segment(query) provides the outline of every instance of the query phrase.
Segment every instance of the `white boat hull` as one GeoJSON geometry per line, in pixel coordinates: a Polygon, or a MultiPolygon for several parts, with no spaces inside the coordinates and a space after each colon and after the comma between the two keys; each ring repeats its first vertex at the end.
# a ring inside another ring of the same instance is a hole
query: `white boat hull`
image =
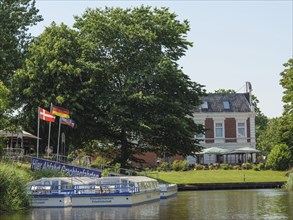
{"type": "Polygon", "coordinates": [[[166,199],[172,196],[175,196],[177,194],[178,190],[177,184],[160,184],[160,199],[166,199]]]}
{"type": "Polygon", "coordinates": [[[71,203],[71,198],[70,196],[58,195],[39,195],[35,196],[32,196],[31,199],[31,206],[34,207],[67,207],[71,206],[72,202],[71,203]]]}
{"type": "Polygon", "coordinates": [[[149,202],[155,201],[160,199],[160,195],[158,190],[155,192],[136,193],[134,194],[127,193],[124,195],[119,194],[121,195],[94,194],[90,194],[74,195],[70,198],[72,198],[72,207],[89,207],[96,206],[94,207],[109,206],[119,206],[121,207],[126,206],[130,206],[139,204],[149,202]]]}

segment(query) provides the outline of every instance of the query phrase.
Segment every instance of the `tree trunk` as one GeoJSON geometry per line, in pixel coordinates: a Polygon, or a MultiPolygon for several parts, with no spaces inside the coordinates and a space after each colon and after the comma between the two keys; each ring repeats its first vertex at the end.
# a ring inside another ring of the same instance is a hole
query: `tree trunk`
{"type": "Polygon", "coordinates": [[[126,135],[126,132],[123,128],[121,131],[121,159],[120,164],[121,162],[121,168],[127,168],[127,161],[129,157],[128,152],[129,154],[128,149],[128,143],[126,135]]]}

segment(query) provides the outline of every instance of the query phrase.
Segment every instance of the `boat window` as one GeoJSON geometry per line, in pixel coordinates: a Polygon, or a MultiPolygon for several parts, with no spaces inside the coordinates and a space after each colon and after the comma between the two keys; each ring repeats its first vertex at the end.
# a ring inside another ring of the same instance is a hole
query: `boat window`
{"type": "Polygon", "coordinates": [[[61,189],[67,189],[68,187],[68,183],[64,181],[61,181],[61,189]]]}
{"type": "Polygon", "coordinates": [[[58,190],[59,181],[57,180],[53,180],[52,183],[52,190],[58,190]]]}
{"type": "Polygon", "coordinates": [[[46,180],[48,181],[44,181],[44,185],[51,185],[50,182],[51,181],[46,180]]]}

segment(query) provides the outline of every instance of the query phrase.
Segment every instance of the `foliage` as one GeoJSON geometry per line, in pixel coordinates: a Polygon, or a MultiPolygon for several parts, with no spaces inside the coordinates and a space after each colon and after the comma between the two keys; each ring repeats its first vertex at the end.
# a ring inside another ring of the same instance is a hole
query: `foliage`
{"type": "Polygon", "coordinates": [[[243,168],[241,169],[249,170],[247,169],[252,169],[252,164],[247,162],[245,163],[243,163],[241,167],[243,168]]]}
{"type": "Polygon", "coordinates": [[[26,48],[27,44],[31,38],[30,34],[27,32],[29,27],[33,25],[42,20],[41,16],[37,15],[38,11],[35,6],[35,0],[4,0],[0,2],[0,31],[1,29],[0,40],[0,80],[7,86],[11,87],[10,81],[14,73],[14,71],[22,65],[23,58],[26,52],[26,48]]]}
{"type": "Polygon", "coordinates": [[[176,160],[172,162],[171,166],[174,171],[184,171],[188,170],[189,165],[187,160],[176,160]]]}
{"type": "MultiPolygon", "coordinates": [[[[77,121],[84,116],[82,114],[74,115],[78,112],[82,113],[84,103],[80,97],[84,95],[84,90],[88,90],[84,85],[90,80],[86,73],[82,74],[77,60],[80,54],[79,47],[76,37],[76,32],[69,29],[66,25],[62,24],[59,26],[52,22],[51,26],[46,28],[45,31],[30,44],[28,56],[24,63],[23,68],[18,70],[14,77],[14,88],[13,93],[15,96],[15,108],[21,108],[23,112],[19,116],[25,125],[30,130],[35,130],[37,126],[37,108],[40,106],[48,110],[50,109],[50,103],[66,108],[70,110],[70,116],[77,121]]],[[[62,130],[66,133],[71,135],[66,135],[66,140],[67,146],[71,144],[74,139],[77,145],[81,145],[83,135],[76,135],[80,129],[73,129],[67,126],[63,126],[62,130]]],[[[58,123],[52,123],[51,135],[52,145],[56,146],[58,123]]],[[[47,137],[48,131],[48,123],[42,121],[40,124],[40,137],[47,137]]]]}
{"type": "Polygon", "coordinates": [[[161,162],[158,166],[157,169],[159,171],[166,171],[170,169],[169,163],[164,161],[165,162],[161,162]]]}
{"type": "Polygon", "coordinates": [[[293,60],[292,58],[288,60],[288,62],[284,64],[285,69],[280,73],[281,77],[280,84],[283,88],[283,95],[282,100],[284,103],[284,109],[283,116],[282,116],[280,129],[282,136],[281,142],[287,144],[285,145],[289,146],[290,150],[291,158],[290,164],[292,165],[293,163],[293,110],[293,60]]]}
{"type": "Polygon", "coordinates": [[[203,170],[204,168],[205,167],[201,164],[196,164],[195,166],[195,170],[203,170]]]}
{"type": "Polygon", "coordinates": [[[265,168],[265,164],[264,163],[260,163],[258,164],[254,164],[252,165],[252,169],[256,171],[264,170],[265,168]]]}
{"type": "Polygon", "coordinates": [[[289,59],[287,63],[284,64],[285,69],[280,74],[282,78],[281,77],[280,83],[284,90],[283,93],[282,101],[285,103],[284,106],[284,114],[293,114],[293,92],[292,94],[293,88],[293,59],[289,59]]]}
{"type": "Polygon", "coordinates": [[[258,163],[257,165],[260,170],[264,170],[265,168],[265,164],[263,163],[258,163]]]}
{"type": "Polygon", "coordinates": [[[229,164],[225,163],[221,163],[223,164],[220,164],[220,169],[226,170],[230,169],[229,164]]]}
{"type": "Polygon", "coordinates": [[[6,211],[19,210],[25,208],[29,206],[29,197],[26,190],[26,183],[32,180],[31,176],[25,171],[20,169],[12,163],[8,164],[0,161],[0,211],[6,211]]]}
{"type": "MultiPolygon", "coordinates": [[[[139,161],[134,155],[148,151],[163,153],[186,155],[196,151],[199,147],[198,141],[191,138],[194,134],[203,132],[203,126],[195,124],[191,117],[193,109],[200,104],[200,98],[204,93],[203,86],[191,81],[187,75],[183,73],[177,62],[192,44],[185,39],[189,28],[189,22],[177,20],[176,15],[170,12],[165,8],[160,9],[141,6],[143,7],[128,9],[117,8],[89,9],[80,17],[76,17],[73,31],[63,24],[58,26],[54,23],[43,32],[39,37],[34,40],[29,49],[29,55],[22,69],[17,72],[15,78],[16,89],[15,93],[18,106],[23,108],[23,118],[25,125],[35,128],[37,105],[48,109],[51,102],[69,109],[71,117],[76,120],[78,128],[70,131],[71,135],[67,141],[70,145],[80,146],[92,140],[99,140],[111,143],[116,152],[112,155],[116,157],[114,162],[120,162],[122,167],[126,167],[129,161],[139,161]]],[[[47,126],[42,122],[40,134],[47,134],[47,126]]],[[[58,130],[53,122],[51,131],[58,130]]],[[[53,133],[51,138],[55,140],[53,133]]]]}
{"type": "Polygon", "coordinates": [[[209,170],[215,170],[217,167],[213,164],[209,164],[208,167],[209,170]]]}
{"type": "Polygon", "coordinates": [[[241,166],[239,165],[234,165],[233,168],[233,170],[241,170],[241,166]]]}
{"type": "Polygon", "coordinates": [[[256,114],[255,119],[256,138],[257,140],[259,136],[263,134],[262,133],[266,131],[269,122],[269,118],[263,114],[258,106],[259,102],[259,101],[255,95],[252,95],[252,104],[254,108],[254,110],[256,114]]]}
{"type": "Polygon", "coordinates": [[[39,179],[45,177],[64,177],[66,176],[65,173],[55,170],[36,170],[32,172],[31,173],[31,174],[34,180],[39,179]]]}
{"type": "Polygon", "coordinates": [[[95,164],[106,165],[110,163],[110,161],[105,158],[99,156],[98,155],[93,163],[95,164]]]}
{"type": "Polygon", "coordinates": [[[293,191],[293,173],[290,173],[287,181],[284,185],[284,189],[285,189],[289,191],[293,191]]]}
{"type": "Polygon", "coordinates": [[[293,158],[292,153],[289,147],[285,144],[277,144],[272,150],[268,156],[267,162],[266,163],[266,167],[275,170],[288,170],[293,164],[293,158]]]}
{"type": "Polygon", "coordinates": [[[7,127],[8,125],[9,117],[8,113],[8,108],[10,104],[10,99],[9,101],[10,94],[10,90],[4,85],[2,81],[0,81],[0,128],[1,130],[7,127]]]}
{"type": "Polygon", "coordinates": [[[260,134],[258,138],[257,139],[257,144],[256,148],[262,152],[262,154],[267,155],[269,154],[274,147],[276,145],[281,142],[282,138],[281,126],[282,122],[282,118],[273,118],[269,120],[266,130],[260,134]]]}

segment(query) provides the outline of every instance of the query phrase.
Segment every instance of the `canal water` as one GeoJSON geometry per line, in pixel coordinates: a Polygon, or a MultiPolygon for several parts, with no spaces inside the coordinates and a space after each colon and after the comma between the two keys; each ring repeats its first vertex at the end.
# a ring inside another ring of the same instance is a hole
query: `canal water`
{"type": "Polygon", "coordinates": [[[179,192],[177,196],[157,202],[130,207],[100,208],[41,208],[28,210],[20,213],[6,214],[0,215],[0,220],[87,220],[96,219],[100,220],[117,219],[125,220],[129,219],[140,220],[151,220],[155,219],[164,220],[197,220],[216,220],[225,219],[253,220],[286,219],[293,220],[293,192],[288,193],[279,189],[259,189],[255,190],[230,190],[208,191],[189,191],[179,192]]]}

